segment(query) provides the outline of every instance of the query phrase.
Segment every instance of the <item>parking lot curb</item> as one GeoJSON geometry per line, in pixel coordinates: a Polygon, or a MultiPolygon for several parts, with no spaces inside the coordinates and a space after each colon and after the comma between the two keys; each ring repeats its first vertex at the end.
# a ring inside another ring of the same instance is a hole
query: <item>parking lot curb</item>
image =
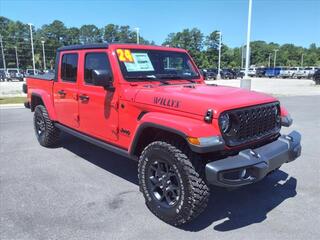
{"type": "Polygon", "coordinates": [[[1,110],[6,109],[15,109],[24,108],[24,105],[22,104],[0,104],[0,108],[1,110]]]}

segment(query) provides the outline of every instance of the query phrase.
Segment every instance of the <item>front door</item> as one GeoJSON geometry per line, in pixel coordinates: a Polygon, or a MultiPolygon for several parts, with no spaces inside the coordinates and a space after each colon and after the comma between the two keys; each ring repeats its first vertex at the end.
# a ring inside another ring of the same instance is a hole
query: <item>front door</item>
{"type": "Polygon", "coordinates": [[[58,121],[62,124],[74,128],[79,128],[78,101],[78,86],[77,82],[78,70],[78,54],[75,52],[69,52],[67,53],[63,53],[60,57],[60,67],[55,71],[58,71],[58,78],[54,85],[53,93],[54,97],[54,103],[58,121]]]}
{"type": "Polygon", "coordinates": [[[92,72],[95,70],[108,70],[112,73],[107,52],[104,48],[100,50],[88,51],[82,52],[81,56],[84,66],[81,66],[82,69],[80,78],[79,89],[79,104],[80,126],[80,130],[90,135],[103,140],[118,140],[118,123],[117,94],[116,90],[109,90],[102,87],[93,85],[92,76],[92,72]]]}

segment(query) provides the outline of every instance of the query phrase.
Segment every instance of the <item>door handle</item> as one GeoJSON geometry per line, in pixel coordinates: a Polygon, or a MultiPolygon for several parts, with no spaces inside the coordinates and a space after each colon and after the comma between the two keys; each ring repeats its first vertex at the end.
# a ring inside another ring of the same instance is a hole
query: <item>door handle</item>
{"type": "Polygon", "coordinates": [[[65,96],[66,94],[67,93],[63,90],[59,90],[57,93],[61,96],[65,96]]]}
{"type": "Polygon", "coordinates": [[[85,102],[89,100],[89,96],[88,96],[84,94],[80,95],[79,97],[82,102],[85,102]]]}

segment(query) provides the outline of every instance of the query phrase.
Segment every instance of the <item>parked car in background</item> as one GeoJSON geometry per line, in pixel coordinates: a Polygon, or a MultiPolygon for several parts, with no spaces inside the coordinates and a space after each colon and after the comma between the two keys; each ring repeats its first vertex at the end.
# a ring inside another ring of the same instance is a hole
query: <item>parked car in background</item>
{"type": "Polygon", "coordinates": [[[0,69],[0,81],[6,81],[6,73],[5,69],[0,69]]]}
{"type": "Polygon", "coordinates": [[[277,68],[266,68],[265,72],[265,76],[271,78],[279,76],[281,69],[280,67],[275,67],[277,68]]]}
{"type": "Polygon", "coordinates": [[[21,74],[20,70],[17,68],[8,68],[6,69],[7,75],[7,81],[17,80],[22,81],[23,81],[23,76],[24,78],[23,74],[21,74]]]}
{"type": "Polygon", "coordinates": [[[294,77],[298,79],[305,78],[307,78],[308,74],[305,68],[300,68],[294,73],[294,77]]]}
{"type": "Polygon", "coordinates": [[[207,70],[205,69],[199,69],[199,71],[205,80],[206,80],[206,76],[207,70]]]}
{"type": "Polygon", "coordinates": [[[255,76],[260,78],[261,77],[265,77],[266,68],[262,67],[256,69],[256,73],[255,76]]]}
{"type": "Polygon", "coordinates": [[[221,78],[224,79],[235,79],[236,77],[235,71],[234,73],[231,69],[221,69],[220,74],[221,78]]]}
{"type": "Polygon", "coordinates": [[[27,69],[25,74],[26,76],[35,75],[39,75],[40,73],[40,71],[36,69],[27,69]]]}
{"type": "Polygon", "coordinates": [[[286,78],[292,78],[295,71],[294,68],[283,67],[283,69],[282,67],[279,74],[279,78],[280,77],[285,79],[286,78]]]}
{"type": "Polygon", "coordinates": [[[245,74],[244,73],[241,69],[233,69],[234,74],[235,72],[235,77],[238,78],[243,78],[245,74]]]}
{"type": "Polygon", "coordinates": [[[256,68],[249,68],[248,71],[248,76],[252,77],[256,76],[256,68]]]}
{"type": "Polygon", "coordinates": [[[317,70],[319,68],[315,67],[306,67],[305,69],[307,77],[307,78],[312,79],[312,78],[314,74],[317,70]]]}
{"type": "Polygon", "coordinates": [[[206,76],[206,78],[204,79],[209,80],[215,80],[217,79],[217,75],[218,73],[217,69],[207,69],[206,76]]]}
{"type": "Polygon", "coordinates": [[[317,69],[313,75],[313,79],[316,85],[320,85],[320,69],[317,69]]]}

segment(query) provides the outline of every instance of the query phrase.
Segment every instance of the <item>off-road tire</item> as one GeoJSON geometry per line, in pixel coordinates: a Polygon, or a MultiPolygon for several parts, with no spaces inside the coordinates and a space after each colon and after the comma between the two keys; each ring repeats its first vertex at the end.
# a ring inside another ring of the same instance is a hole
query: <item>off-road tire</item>
{"type": "Polygon", "coordinates": [[[40,144],[41,145],[45,147],[51,147],[56,145],[59,139],[60,131],[55,127],[53,123],[50,119],[48,113],[46,109],[43,105],[39,105],[35,107],[34,116],[34,128],[37,139],[40,144]],[[38,132],[37,127],[37,121],[38,119],[42,119],[44,124],[44,130],[40,133],[38,132]]]}
{"type": "Polygon", "coordinates": [[[144,196],[147,206],[153,214],[162,220],[172,225],[177,226],[189,222],[198,216],[206,208],[209,197],[209,189],[204,180],[204,165],[197,159],[191,159],[192,153],[188,146],[170,143],[163,141],[155,141],[146,146],[139,159],[138,170],[140,189],[144,196]],[[177,173],[181,188],[179,199],[175,205],[168,208],[163,207],[155,197],[148,185],[148,169],[150,166],[158,158],[165,159],[170,164],[177,173]],[[193,165],[192,160],[198,161],[193,165]],[[195,166],[199,164],[202,166],[195,166]]]}

